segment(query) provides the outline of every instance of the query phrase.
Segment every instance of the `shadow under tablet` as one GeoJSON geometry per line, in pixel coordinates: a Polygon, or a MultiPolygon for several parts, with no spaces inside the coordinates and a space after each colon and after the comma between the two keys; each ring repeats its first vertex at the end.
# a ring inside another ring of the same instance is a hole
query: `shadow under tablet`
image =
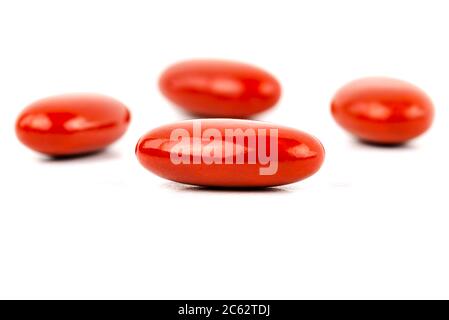
{"type": "Polygon", "coordinates": [[[41,162],[49,163],[68,162],[73,162],[77,161],[81,162],[89,162],[107,160],[111,160],[120,158],[120,154],[114,151],[107,149],[104,149],[96,151],[74,155],[54,156],[49,156],[41,158],[40,159],[41,162]]]}
{"type": "Polygon", "coordinates": [[[172,182],[170,183],[166,183],[164,186],[169,189],[179,192],[194,192],[217,193],[287,193],[291,191],[284,187],[218,187],[198,186],[181,184],[181,183],[172,182]]]}
{"type": "Polygon", "coordinates": [[[396,143],[392,144],[380,143],[370,141],[359,139],[355,139],[353,143],[355,145],[360,147],[361,146],[372,147],[382,149],[387,149],[410,150],[415,149],[415,146],[409,142],[396,143]]]}

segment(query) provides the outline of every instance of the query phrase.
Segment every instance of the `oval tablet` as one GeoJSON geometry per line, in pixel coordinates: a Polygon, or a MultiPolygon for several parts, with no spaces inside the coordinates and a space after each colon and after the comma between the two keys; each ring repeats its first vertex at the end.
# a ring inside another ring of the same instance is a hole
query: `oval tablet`
{"type": "Polygon", "coordinates": [[[130,113],[124,104],[112,98],[100,95],[84,94],[71,94],[51,97],[37,101],[26,108],[19,116],[16,123],[16,133],[20,141],[33,150],[52,156],[62,156],[84,154],[103,149],[121,137],[125,132],[130,121],[130,113]]]}
{"type": "Polygon", "coordinates": [[[403,143],[422,134],[431,126],[434,113],[433,105],[429,97],[419,88],[409,83],[399,80],[388,78],[365,78],[351,82],[339,90],[332,100],[331,109],[334,119],[345,129],[359,138],[366,141],[383,144],[396,144],[403,143]]]}
{"type": "Polygon", "coordinates": [[[206,117],[234,117],[241,118],[248,117],[268,109],[275,105],[280,98],[281,90],[279,83],[272,75],[263,70],[253,66],[236,62],[217,60],[193,60],[178,63],[168,68],[160,77],[159,85],[162,92],[167,98],[180,107],[193,114],[206,117]]]}
{"type": "Polygon", "coordinates": [[[257,121],[229,119],[203,119],[184,121],[160,127],[149,132],[140,139],[136,147],[136,155],[142,165],[149,170],[163,178],[182,183],[203,186],[230,187],[264,187],[282,185],[292,183],[308,177],[318,171],[324,159],[324,150],[320,142],[309,134],[293,129],[257,121]]]}

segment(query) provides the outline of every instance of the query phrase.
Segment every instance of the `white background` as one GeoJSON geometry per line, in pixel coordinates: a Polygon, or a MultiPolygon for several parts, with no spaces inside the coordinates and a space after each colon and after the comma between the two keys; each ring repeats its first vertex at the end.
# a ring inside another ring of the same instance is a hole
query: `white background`
{"type": "Polygon", "coordinates": [[[449,298],[449,210],[448,200],[449,72],[448,1],[239,1],[92,1],[41,1],[0,0],[0,298],[253,298],[449,298]],[[224,58],[253,63],[273,73],[283,85],[283,96],[276,108],[257,118],[297,128],[319,137],[328,153],[321,171],[306,181],[268,191],[221,191],[203,190],[166,181],[145,170],[135,159],[134,148],[139,137],[152,128],[188,117],[173,106],[157,90],[158,76],[165,67],[179,60],[201,57],[224,58]],[[106,152],[92,157],[54,162],[23,147],[13,133],[16,116],[28,104],[43,97],[68,92],[95,92],[111,95],[128,105],[134,117],[127,135],[106,152]],[[351,79],[379,74],[403,79],[422,87],[433,99],[436,109],[435,126],[425,135],[402,148],[383,148],[361,145],[336,126],[329,112],[329,102],[336,90],[351,79]]]}

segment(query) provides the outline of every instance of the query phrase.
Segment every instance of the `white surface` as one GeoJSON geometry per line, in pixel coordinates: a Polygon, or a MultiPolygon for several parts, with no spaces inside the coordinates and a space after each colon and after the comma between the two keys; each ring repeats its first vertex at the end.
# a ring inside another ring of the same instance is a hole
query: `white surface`
{"type": "Polygon", "coordinates": [[[0,298],[393,298],[449,298],[449,255],[448,154],[449,59],[447,1],[109,1],[0,1],[0,298]],[[225,58],[253,63],[274,73],[283,85],[283,97],[277,108],[258,118],[304,130],[320,138],[328,152],[322,171],[308,180],[269,192],[240,192],[206,191],[164,181],[143,169],[134,157],[134,147],[139,137],[152,128],[187,117],[161,96],[156,85],[160,72],[171,63],[191,57],[225,58]],[[22,108],[37,99],[54,94],[87,91],[109,94],[129,105],[134,117],[128,134],[105,153],[89,158],[55,162],[29,151],[14,138],[14,120],[22,108]],[[357,144],[334,123],[329,112],[329,101],[336,90],[352,78],[382,74],[407,80],[421,87],[435,100],[436,119],[432,130],[403,149],[383,149],[357,144]]]}

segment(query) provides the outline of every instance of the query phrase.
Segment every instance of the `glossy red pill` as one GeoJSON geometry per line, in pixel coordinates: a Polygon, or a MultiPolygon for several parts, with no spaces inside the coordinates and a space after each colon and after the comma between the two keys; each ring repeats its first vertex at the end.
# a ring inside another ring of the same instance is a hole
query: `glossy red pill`
{"type": "Polygon", "coordinates": [[[319,170],[324,158],[324,150],[320,142],[309,134],[293,129],[258,121],[230,119],[200,119],[180,122],[160,127],[149,132],[140,139],[136,147],[136,155],[142,165],[160,177],[181,183],[204,186],[229,187],[264,187],[288,184],[307,178],[319,170]]]}
{"type": "Polygon", "coordinates": [[[88,94],[74,94],[50,97],[35,102],[26,108],[19,116],[16,123],[16,133],[20,141],[33,150],[52,156],[62,156],[83,154],[101,150],[120,138],[126,132],[130,119],[130,114],[126,106],[120,102],[107,96],[88,94]]]}
{"type": "Polygon", "coordinates": [[[407,82],[389,78],[374,77],[361,79],[351,82],[339,90],[334,97],[331,104],[331,110],[334,118],[341,126],[354,135],[365,141],[383,144],[398,144],[403,143],[422,134],[431,126],[434,114],[434,107],[429,97],[419,88],[407,82]]]}
{"type": "Polygon", "coordinates": [[[256,67],[242,63],[219,60],[192,60],[178,63],[168,68],[160,77],[159,85],[163,94],[174,103],[188,112],[199,116],[210,117],[232,117],[241,118],[248,117],[268,109],[275,105],[280,98],[281,88],[277,80],[269,73],[256,67]]]}

